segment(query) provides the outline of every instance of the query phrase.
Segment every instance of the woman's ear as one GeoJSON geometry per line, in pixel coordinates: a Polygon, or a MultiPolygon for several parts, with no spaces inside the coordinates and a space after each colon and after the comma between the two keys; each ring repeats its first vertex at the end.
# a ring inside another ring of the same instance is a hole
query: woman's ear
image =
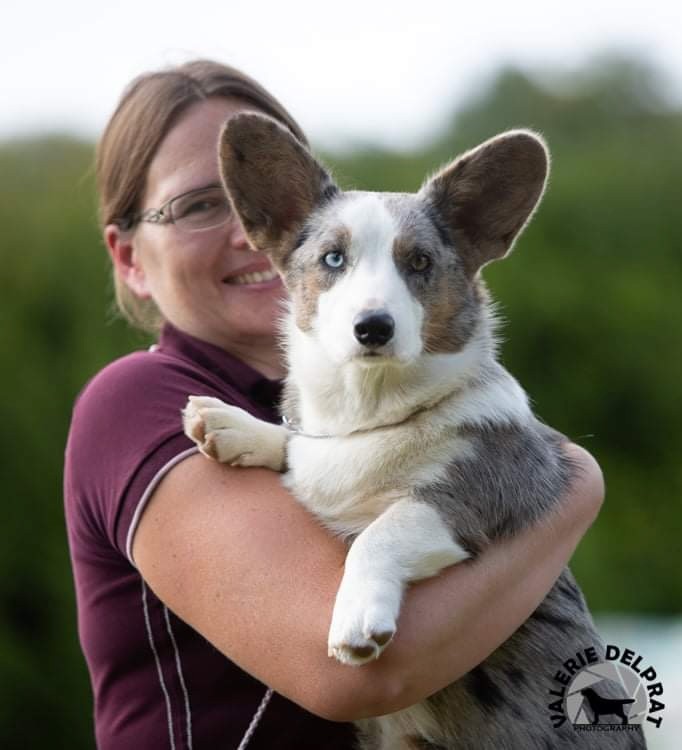
{"type": "Polygon", "coordinates": [[[131,231],[123,231],[117,224],[108,224],[104,230],[104,240],[117,275],[136,296],[141,299],[147,299],[151,297],[147,278],[139,259],[138,253],[134,245],[131,231]]]}

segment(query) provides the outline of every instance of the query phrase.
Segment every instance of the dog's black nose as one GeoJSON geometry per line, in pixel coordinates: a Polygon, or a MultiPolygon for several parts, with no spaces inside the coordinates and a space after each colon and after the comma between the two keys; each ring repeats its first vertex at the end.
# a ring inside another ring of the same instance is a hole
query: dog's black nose
{"type": "Polygon", "coordinates": [[[389,342],[393,336],[394,330],[394,320],[390,315],[384,312],[374,311],[367,311],[358,315],[354,322],[354,332],[356,340],[363,345],[370,348],[378,348],[389,342]]]}

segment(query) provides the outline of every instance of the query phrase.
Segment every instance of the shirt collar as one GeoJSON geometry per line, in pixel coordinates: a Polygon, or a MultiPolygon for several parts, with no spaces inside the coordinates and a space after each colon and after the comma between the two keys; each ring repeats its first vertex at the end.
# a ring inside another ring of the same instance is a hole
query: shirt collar
{"type": "Polygon", "coordinates": [[[167,322],[163,326],[159,339],[158,349],[162,352],[173,353],[196,364],[213,373],[255,402],[269,408],[277,408],[282,389],[282,380],[272,380],[220,347],[203,341],[184,332],[167,322]]]}

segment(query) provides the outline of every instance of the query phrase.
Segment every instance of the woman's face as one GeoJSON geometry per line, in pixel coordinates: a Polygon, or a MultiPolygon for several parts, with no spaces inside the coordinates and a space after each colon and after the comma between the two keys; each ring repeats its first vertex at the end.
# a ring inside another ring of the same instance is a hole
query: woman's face
{"type": "MultiPolygon", "coordinates": [[[[274,342],[275,328],[285,291],[267,256],[250,249],[237,219],[233,216],[226,224],[207,230],[188,232],[172,224],[159,225],[141,222],[131,235],[129,267],[123,275],[130,288],[140,296],[153,298],[166,320],[193,336],[239,354],[240,350],[274,342]],[[251,274],[266,273],[266,277],[257,281],[251,274]]],[[[170,131],[161,144],[150,166],[141,210],[157,209],[172,198],[192,190],[220,183],[217,155],[217,144],[221,127],[228,118],[249,107],[236,99],[213,98],[194,104],[170,131]]]]}

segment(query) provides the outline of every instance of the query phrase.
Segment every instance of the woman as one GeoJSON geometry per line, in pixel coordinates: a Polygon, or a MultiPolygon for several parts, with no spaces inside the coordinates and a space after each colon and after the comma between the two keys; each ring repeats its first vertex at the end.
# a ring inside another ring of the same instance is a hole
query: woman
{"type": "Polygon", "coordinates": [[[205,60],[137,78],[125,93],[100,142],[97,167],[103,235],[112,261],[118,304],[133,324],[160,332],[159,345],[112,362],[85,387],[76,404],[67,449],[65,479],[66,511],[79,610],[79,630],[94,689],[97,745],[106,750],[129,748],[351,748],[352,720],[402,709],[464,675],[511,635],[541,601],[597,513],[603,493],[600,471],[590,456],[573,445],[567,448],[585,469],[558,513],[533,531],[491,548],[473,565],[460,565],[408,591],[397,636],[380,660],[359,669],[348,668],[326,657],[326,635],[345,556],[344,545],[324,531],[281,486],[274,472],[228,468],[199,456],[181,430],[180,411],[189,394],[212,395],[275,421],[279,379],[283,373],[274,329],[284,291],[267,258],[251,250],[220,189],[215,147],[222,122],[239,111],[256,110],[272,115],[303,141],[305,137],[288,113],[261,86],[237,71],[205,60]]]}

